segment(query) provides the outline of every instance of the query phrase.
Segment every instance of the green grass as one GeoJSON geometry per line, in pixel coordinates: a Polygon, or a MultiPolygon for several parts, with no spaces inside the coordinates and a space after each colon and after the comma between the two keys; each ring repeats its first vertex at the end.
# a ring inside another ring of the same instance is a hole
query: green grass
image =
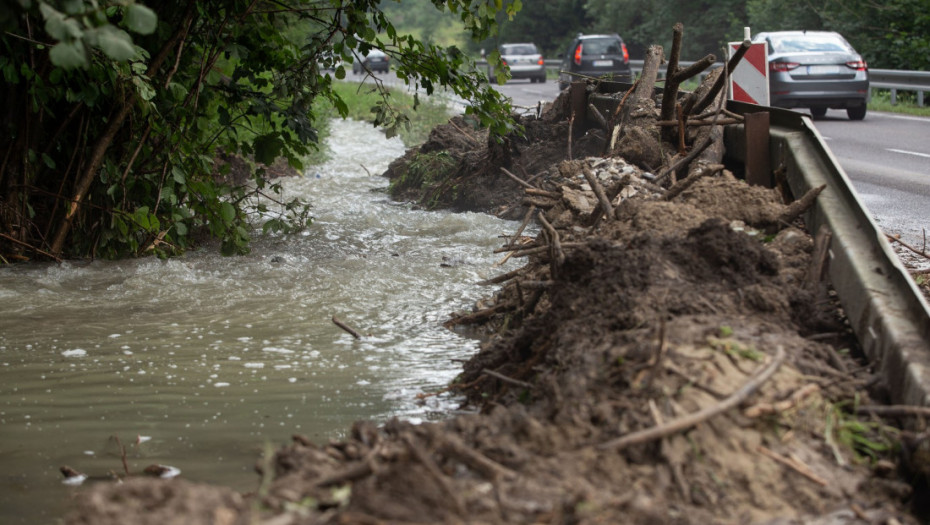
{"type": "Polygon", "coordinates": [[[925,103],[924,107],[917,106],[915,92],[898,91],[897,96],[897,103],[893,106],[890,101],[890,90],[874,89],[868,107],[870,111],[890,112],[917,116],[930,117],[930,108],[927,104],[928,93],[925,93],[925,103]]]}
{"type": "MultiPolygon", "coordinates": [[[[443,102],[424,97],[420,97],[418,105],[414,109],[414,97],[403,92],[395,90],[389,90],[391,104],[400,112],[408,116],[409,120],[409,129],[402,126],[399,132],[399,136],[408,148],[422,143],[428,138],[430,131],[438,125],[446,123],[453,114],[443,102]]],[[[349,109],[349,118],[371,122],[374,122],[375,114],[371,111],[381,99],[380,95],[369,85],[352,82],[334,82],[333,88],[346,103],[349,109]]]]}

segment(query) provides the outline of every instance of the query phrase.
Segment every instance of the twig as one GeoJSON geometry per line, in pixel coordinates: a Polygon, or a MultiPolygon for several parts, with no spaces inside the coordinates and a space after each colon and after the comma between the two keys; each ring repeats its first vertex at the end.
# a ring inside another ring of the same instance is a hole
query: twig
{"type": "Polygon", "coordinates": [[[504,282],[520,275],[526,270],[525,266],[506,273],[483,281],[476,284],[483,285],[487,285],[498,284],[504,282]]]}
{"type": "Polygon", "coordinates": [[[725,166],[721,164],[711,164],[703,167],[702,169],[679,181],[674,185],[668,189],[664,196],[665,200],[669,201],[676,197],[692,186],[701,178],[716,173],[725,169],[725,166]]]}
{"type": "Polygon", "coordinates": [[[751,395],[775,373],[786,358],[786,353],[783,347],[779,346],[773,361],[759,371],[740,389],[718,404],[684,417],[676,419],[664,425],[654,427],[633,433],[596,445],[599,450],[620,450],[629,446],[652,441],[695,426],[713,417],[736,407],[751,395]]]}
{"type": "Polygon", "coordinates": [[[455,491],[449,482],[448,478],[443,474],[433,459],[416,446],[409,434],[403,434],[402,439],[414,457],[422,464],[429,474],[445,494],[453,503],[458,513],[461,515],[465,513],[465,507],[461,498],[455,491]]]}
{"type": "MultiPolygon", "coordinates": [[[[539,220],[549,234],[550,238],[550,249],[554,252],[553,257],[553,263],[557,264],[559,268],[565,263],[565,256],[560,243],[559,235],[555,229],[546,219],[544,214],[539,214],[539,220]]],[[[553,277],[556,272],[552,272],[553,277]]]]}
{"type": "Polygon", "coordinates": [[[459,438],[453,434],[442,436],[443,443],[441,447],[447,454],[454,456],[469,467],[480,472],[485,476],[492,479],[505,478],[513,479],[519,475],[516,472],[494,461],[478,451],[468,446],[459,438]]]}
{"type": "Polygon", "coordinates": [[[525,382],[514,379],[489,369],[483,369],[481,373],[495,378],[505,383],[524,388],[528,389],[532,389],[534,386],[529,383],[525,382]]]}
{"type": "Polygon", "coordinates": [[[338,319],[334,315],[332,318],[332,322],[345,331],[351,335],[356,339],[361,339],[361,335],[356,331],[338,319]]]}
{"type": "Polygon", "coordinates": [[[815,474],[804,464],[792,458],[785,457],[772,451],[764,446],[759,445],[757,450],[764,455],[792,469],[812,481],[822,486],[828,486],[828,482],[815,474]]]}
{"type": "Polygon", "coordinates": [[[602,210],[602,213],[610,220],[614,219],[614,211],[609,199],[607,197],[605,191],[590,167],[585,164],[582,167],[582,171],[585,178],[596,196],[602,210]]]}
{"type": "Polygon", "coordinates": [[[908,244],[901,240],[899,236],[891,235],[886,233],[885,235],[890,242],[895,242],[899,244],[918,255],[920,255],[926,258],[930,258],[930,254],[923,250],[918,249],[908,244]]]}
{"type": "Polygon", "coordinates": [[[501,311],[514,308],[516,304],[508,302],[506,303],[501,303],[489,308],[451,319],[445,322],[444,325],[447,328],[461,324],[475,324],[493,316],[495,314],[501,311]]]}
{"type": "Polygon", "coordinates": [[[531,188],[535,189],[535,186],[532,185],[521,179],[517,176],[505,168],[501,166],[501,171],[510,178],[523,186],[527,188],[531,188]]]}
{"type": "Polygon", "coordinates": [[[819,386],[815,384],[809,384],[797,390],[787,399],[774,403],[759,403],[744,410],[743,415],[749,418],[756,418],[764,415],[783,412],[795,407],[803,398],[820,390],[819,386]]]}
{"type": "Polygon", "coordinates": [[[121,453],[121,459],[125,474],[129,477],[130,473],[128,465],[126,449],[125,448],[117,435],[113,435],[112,437],[120,449],[121,453]]]}
{"type": "Polygon", "coordinates": [[[524,189],[526,195],[539,196],[554,199],[562,199],[562,193],[538,189],[532,187],[528,187],[524,189]]]}
{"type": "Polygon", "coordinates": [[[856,407],[855,412],[858,414],[873,414],[881,416],[917,416],[930,417],[930,407],[917,406],[913,405],[889,405],[885,406],[875,405],[863,405],[856,407]]]}
{"type": "Polygon", "coordinates": [[[796,200],[787,206],[785,210],[778,217],[776,224],[789,224],[799,217],[803,213],[813,205],[817,197],[826,187],[825,184],[811,189],[804,194],[801,198],[796,200]]]}
{"type": "Polygon", "coordinates": [[[507,246],[513,246],[531,220],[534,213],[536,209],[535,205],[531,204],[528,208],[527,212],[524,217],[523,221],[517,231],[513,236],[507,246]]]}
{"type": "Polygon", "coordinates": [[[450,119],[448,123],[466,137],[476,144],[480,144],[480,142],[473,136],[458,126],[450,119]]]}
{"type": "Polygon", "coordinates": [[[62,259],[50,253],[33,246],[29,244],[2,233],[0,233],[0,237],[2,237],[12,242],[23,246],[33,250],[37,253],[41,254],[54,260],[59,263],[61,263],[62,259]]]}

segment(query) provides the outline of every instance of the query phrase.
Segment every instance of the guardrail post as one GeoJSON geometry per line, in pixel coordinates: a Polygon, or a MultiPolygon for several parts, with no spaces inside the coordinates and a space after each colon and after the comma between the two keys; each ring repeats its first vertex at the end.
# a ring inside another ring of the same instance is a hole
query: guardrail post
{"type": "Polygon", "coordinates": [[[744,114],[744,122],[745,144],[746,148],[745,159],[746,180],[749,184],[758,185],[769,188],[773,187],[770,165],[769,138],[770,113],[763,111],[744,114]]]}

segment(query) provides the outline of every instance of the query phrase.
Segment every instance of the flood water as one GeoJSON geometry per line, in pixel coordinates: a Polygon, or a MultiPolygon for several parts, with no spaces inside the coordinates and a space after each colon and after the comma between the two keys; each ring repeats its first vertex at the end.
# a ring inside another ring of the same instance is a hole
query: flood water
{"type": "Polygon", "coordinates": [[[150,258],[116,262],[102,261],[0,267],[0,523],[52,523],[60,519],[72,494],[82,488],[63,485],[59,467],[66,464],[91,476],[123,471],[119,448],[110,436],[118,436],[126,448],[129,468],[135,474],[153,463],[176,466],[188,480],[222,484],[244,491],[256,489],[259,479],[252,468],[267,446],[285,444],[294,432],[306,435],[316,442],[343,437],[353,421],[365,419],[381,422],[395,416],[416,421],[440,417],[455,401],[437,396],[418,403],[415,394],[439,389],[453,379],[478,344],[441,327],[450,312],[468,307],[491,291],[476,282],[514,268],[513,264],[497,267],[499,235],[515,231],[515,225],[484,215],[418,211],[390,200],[384,192],[388,181],[378,175],[405,150],[399,139],[387,140],[368,124],[339,121],[329,139],[334,159],[284,183],[287,194],[302,196],[314,204],[315,224],[303,233],[269,238],[256,235],[251,255],[229,258],[210,246],[167,261],[150,258]],[[331,322],[333,315],[366,336],[357,340],[331,322]]]}

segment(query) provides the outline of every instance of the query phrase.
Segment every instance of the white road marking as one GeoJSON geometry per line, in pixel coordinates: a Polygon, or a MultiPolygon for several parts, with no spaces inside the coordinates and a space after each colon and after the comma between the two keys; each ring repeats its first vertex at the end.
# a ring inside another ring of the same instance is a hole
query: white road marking
{"type": "Polygon", "coordinates": [[[874,113],[882,117],[895,119],[906,120],[928,123],[930,120],[926,117],[910,116],[881,112],[882,113],[876,112],[874,113]]]}
{"type": "Polygon", "coordinates": [[[930,158],[930,154],[923,153],[904,150],[889,148],[887,148],[887,151],[898,153],[918,156],[926,158],[930,158]]]}

